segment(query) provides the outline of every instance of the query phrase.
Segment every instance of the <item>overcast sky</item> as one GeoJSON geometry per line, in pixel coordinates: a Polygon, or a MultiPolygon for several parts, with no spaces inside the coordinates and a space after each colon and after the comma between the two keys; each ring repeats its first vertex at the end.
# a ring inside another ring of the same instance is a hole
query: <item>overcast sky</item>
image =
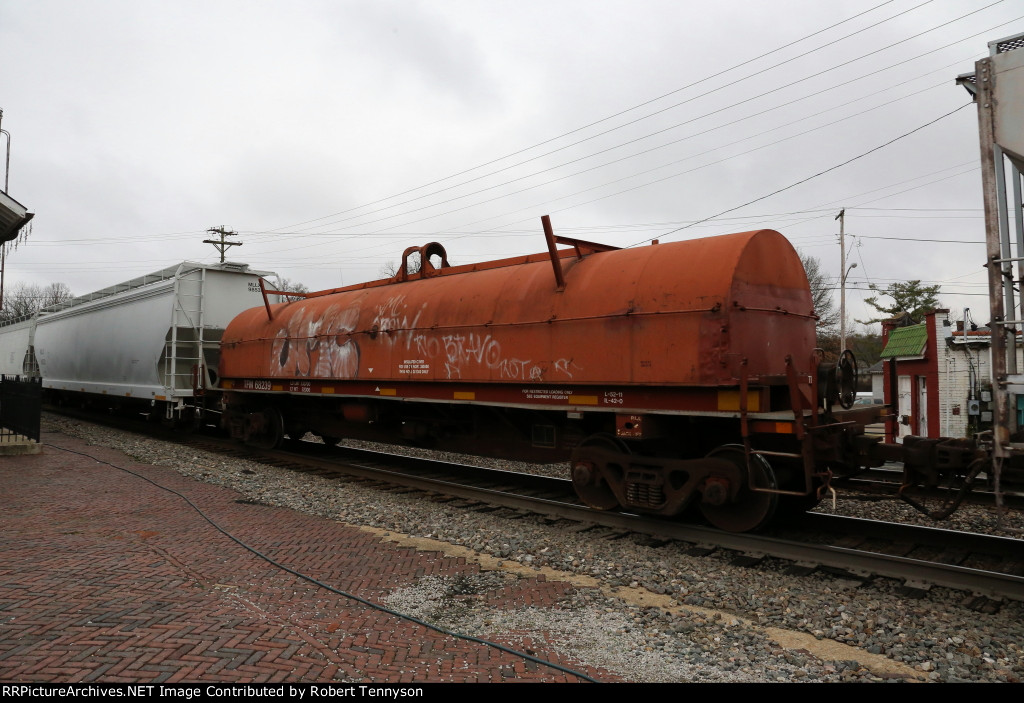
{"type": "Polygon", "coordinates": [[[845,206],[851,256],[849,318],[865,318],[864,287],[911,279],[942,284],[941,302],[959,315],[967,305],[980,323],[988,320],[976,107],[954,79],[987,54],[987,42],[1024,31],[1024,3],[1014,0],[717,1],[587,0],[280,1],[9,0],[0,4],[0,108],[12,141],[9,194],[36,214],[29,239],[7,258],[7,283],[64,281],[78,295],[189,259],[214,263],[220,256],[205,240],[207,228],[223,226],[241,234],[229,256],[318,289],[373,280],[409,246],[440,240],[453,265],[544,250],[540,216],[550,213],[556,233],[623,246],[766,228],[777,229],[839,278],[838,213],[845,206]]]}

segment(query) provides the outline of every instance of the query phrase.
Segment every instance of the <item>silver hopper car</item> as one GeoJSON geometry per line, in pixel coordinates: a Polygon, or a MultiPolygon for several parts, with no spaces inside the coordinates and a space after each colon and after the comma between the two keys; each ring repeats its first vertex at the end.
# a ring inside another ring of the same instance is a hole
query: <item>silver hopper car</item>
{"type": "Polygon", "coordinates": [[[226,263],[209,265],[189,261],[91,293],[42,311],[35,317],[35,328],[26,366],[37,365],[45,393],[55,402],[79,402],[116,408],[131,404],[147,406],[152,416],[182,422],[200,421],[219,409],[216,371],[219,359],[219,343],[227,323],[241,311],[264,303],[259,281],[272,273],[253,270],[244,264],[226,263]]]}

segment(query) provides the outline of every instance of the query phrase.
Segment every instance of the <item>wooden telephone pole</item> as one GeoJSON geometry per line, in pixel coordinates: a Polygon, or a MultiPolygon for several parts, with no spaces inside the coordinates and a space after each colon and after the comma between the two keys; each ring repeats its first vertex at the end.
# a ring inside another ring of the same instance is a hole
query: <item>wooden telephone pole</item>
{"type": "Polygon", "coordinates": [[[225,263],[225,251],[232,246],[241,246],[242,242],[228,241],[225,237],[238,236],[236,232],[226,230],[222,225],[220,228],[211,228],[206,231],[211,234],[220,234],[219,240],[210,239],[202,240],[206,243],[213,244],[216,249],[220,252],[220,263],[225,263]]]}

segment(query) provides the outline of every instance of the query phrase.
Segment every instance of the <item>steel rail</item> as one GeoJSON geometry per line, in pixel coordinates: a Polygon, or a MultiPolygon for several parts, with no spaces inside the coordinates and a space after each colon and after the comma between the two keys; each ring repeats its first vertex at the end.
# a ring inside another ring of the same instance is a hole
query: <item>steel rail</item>
{"type": "MultiPolygon", "coordinates": [[[[600,511],[580,505],[493,489],[476,487],[457,482],[355,463],[339,457],[339,461],[358,477],[381,480],[385,478],[413,488],[545,515],[690,543],[713,546],[737,552],[767,556],[800,563],[844,570],[854,575],[884,577],[902,580],[909,586],[928,584],[1010,599],[1024,601],[1024,576],[1003,573],[854,548],[805,543],[777,537],[745,533],[728,533],[709,528],[629,513],[600,511]]],[[[898,535],[929,535],[927,542],[934,544],[961,534],[952,531],[854,519],[859,527],[890,532],[890,537],[898,535]]],[[[977,539],[1000,546],[999,552],[1016,547],[1024,558],[1024,541],[1008,538],[973,535],[977,539]]],[[[552,489],[572,493],[571,480],[529,476],[534,484],[550,485],[552,489]]],[[[520,478],[523,474],[483,468],[484,473],[520,478]]],[[[303,459],[301,454],[283,453],[295,459],[303,459]]]]}

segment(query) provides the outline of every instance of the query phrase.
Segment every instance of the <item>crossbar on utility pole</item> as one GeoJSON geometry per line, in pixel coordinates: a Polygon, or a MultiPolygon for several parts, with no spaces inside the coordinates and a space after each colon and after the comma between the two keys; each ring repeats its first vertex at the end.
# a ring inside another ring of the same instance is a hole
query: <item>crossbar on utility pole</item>
{"type": "Polygon", "coordinates": [[[212,234],[220,234],[219,240],[208,239],[202,241],[212,244],[220,253],[220,263],[225,263],[225,251],[232,246],[242,246],[241,242],[228,241],[225,237],[234,236],[238,236],[236,232],[226,230],[222,225],[220,228],[211,228],[206,231],[212,234]]]}

